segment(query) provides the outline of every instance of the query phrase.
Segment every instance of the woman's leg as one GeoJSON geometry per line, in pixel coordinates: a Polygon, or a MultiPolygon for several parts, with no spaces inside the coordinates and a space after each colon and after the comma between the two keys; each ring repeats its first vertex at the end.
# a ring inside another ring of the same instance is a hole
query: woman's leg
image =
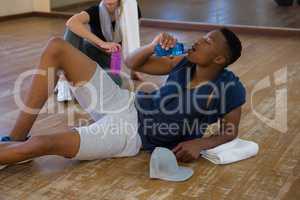
{"type": "MultiPolygon", "coordinates": [[[[59,70],[63,70],[68,80],[69,81],[75,84],[86,81],[89,81],[93,75],[96,69],[96,63],[79,51],[63,40],[59,38],[55,38],[50,40],[47,46],[44,50],[41,57],[37,70],[44,72],[44,75],[38,74],[33,75],[31,86],[29,90],[25,99],[24,104],[28,107],[39,111],[43,106],[47,100],[55,85],[57,81],[57,76],[53,76],[54,80],[53,84],[48,84],[48,76],[50,73],[50,69],[56,72],[59,70]]],[[[32,127],[34,122],[37,118],[38,112],[30,113],[25,110],[21,110],[14,127],[10,135],[13,140],[18,141],[24,141],[32,127]]]]}
{"type": "Polygon", "coordinates": [[[72,32],[70,29],[66,28],[64,35],[64,40],[71,44],[74,47],[80,50],[81,52],[83,49],[83,43],[84,39],[72,32]]]}
{"type": "Polygon", "coordinates": [[[35,136],[24,142],[10,142],[0,145],[0,165],[7,165],[16,163],[24,161],[30,159],[42,156],[49,155],[55,155],[62,156],[66,158],[72,158],[76,155],[79,150],[80,142],[80,137],[78,133],[74,131],[67,132],[50,135],[35,136]]]}

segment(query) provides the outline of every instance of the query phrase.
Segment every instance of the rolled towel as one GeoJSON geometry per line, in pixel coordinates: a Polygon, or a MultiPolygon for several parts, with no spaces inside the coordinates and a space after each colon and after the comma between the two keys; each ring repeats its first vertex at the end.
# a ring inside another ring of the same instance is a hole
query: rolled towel
{"type": "Polygon", "coordinates": [[[259,147],[257,143],[250,141],[244,140],[237,138],[232,141],[218,146],[212,149],[201,151],[201,153],[202,157],[210,161],[215,164],[228,164],[240,161],[254,156],[257,155],[258,151],[259,151],[259,147]]]}

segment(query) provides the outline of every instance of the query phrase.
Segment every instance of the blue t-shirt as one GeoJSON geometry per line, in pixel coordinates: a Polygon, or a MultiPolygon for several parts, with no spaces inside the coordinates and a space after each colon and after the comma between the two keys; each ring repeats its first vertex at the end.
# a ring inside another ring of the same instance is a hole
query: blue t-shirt
{"type": "Polygon", "coordinates": [[[135,105],[138,111],[138,121],[139,125],[138,132],[141,137],[144,149],[151,151],[156,147],[165,147],[171,149],[181,142],[202,137],[208,125],[216,122],[226,114],[245,103],[246,99],[246,94],[245,89],[237,76],[232,72],[226,69],[221,72],[216,79],[208,82],[194,89],[188,89],[187,85],[190,81],[196,67],[197,66],[184,58],[170,73],[166,83],[160,89],[150,93],[139,91],[136,96],[135,105]]]}

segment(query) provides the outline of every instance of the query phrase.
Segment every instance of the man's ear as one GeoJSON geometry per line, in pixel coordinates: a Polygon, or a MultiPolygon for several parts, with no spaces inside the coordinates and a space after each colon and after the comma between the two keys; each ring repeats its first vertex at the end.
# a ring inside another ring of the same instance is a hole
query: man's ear
{"type": "Polygon", "coordinates": [[[220,65],[225,65],[226,63],[226,58],[223,56],[217,56],[214,60],[214,62],[220,65]]]}

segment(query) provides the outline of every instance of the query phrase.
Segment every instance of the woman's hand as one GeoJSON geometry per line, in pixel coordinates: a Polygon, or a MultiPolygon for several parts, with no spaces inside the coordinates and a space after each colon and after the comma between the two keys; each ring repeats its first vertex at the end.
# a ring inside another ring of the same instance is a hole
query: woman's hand
{"type": "Polygon", "coordinates": [[[111,53],[119,51],[121,51],[121,45],[117,43],[111,42],[101,42],[97,44],[100,48],[104,49],[107,53],[111,53]]]}

